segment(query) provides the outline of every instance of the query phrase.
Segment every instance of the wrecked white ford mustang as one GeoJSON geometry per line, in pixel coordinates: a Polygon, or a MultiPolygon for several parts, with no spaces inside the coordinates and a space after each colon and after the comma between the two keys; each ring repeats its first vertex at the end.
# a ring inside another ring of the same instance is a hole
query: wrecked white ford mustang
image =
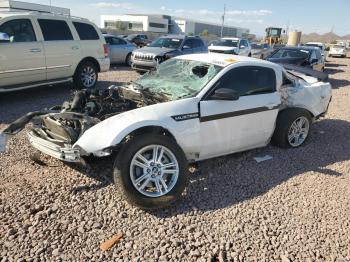
{"type": "Polygon", "coordinates": [[[136,81],[126,85],[97,91],[87,90],[77,92],[73,100],[45,111],[30,113],[11,124],[2,134],[2,137],[12,135],[20,131],[28,122],[32,123],[29,138],[31,144],[40,151],[63,161],[76,162],[87,156],[103,157],[116,153],[114,168],[114,179],[130,202],[143,208],[156,208],[168,205],[180,197],[187,183],[187,163],[265,146],[272,140],[275,145],[282,147],[299,147],[304,143],[309,135],[312,122],[325,114],[331,99],[331,85],[327,83],[325,75],[311,71],[303,75],[294,68],[286,69],[279,65],[251,58],[219,54],[197,54],[177,57],[160,64],[157,69],[142,76],[136,81]]]}

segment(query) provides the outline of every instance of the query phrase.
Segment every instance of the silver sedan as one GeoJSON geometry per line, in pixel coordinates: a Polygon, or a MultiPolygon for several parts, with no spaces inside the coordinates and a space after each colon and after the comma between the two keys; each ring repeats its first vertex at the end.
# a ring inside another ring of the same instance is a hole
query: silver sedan
{"type": "Polygon", "coordinates": [[[129,42],[123,38],[112,35],[104,34],[105,39],[109,49],[109,53],[111,64],[118,63],[125,63],[130,66],[131,64],[131,54],[133,50],[137,49],[137,48],[134,44],[129,42]]]}

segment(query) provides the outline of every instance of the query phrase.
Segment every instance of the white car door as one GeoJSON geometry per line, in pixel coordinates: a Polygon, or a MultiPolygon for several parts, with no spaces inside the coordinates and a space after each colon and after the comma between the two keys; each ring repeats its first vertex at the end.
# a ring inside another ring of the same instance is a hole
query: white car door
{"type": "Polygon", "coordinates": [[[212,90],[204,97],[200,103],[200,130],[202,145],[200,156],[203,159],[263,146],[268,143],[273,133],[280,103],[280,95],[276,90],[276,75],[274,70],[270,68],[257,66],[241,66],[230,70],[217,82],[212,90]],[[227,101],[213,98],[215,91],[223,88],[232,89],[236,91],[240,96],[238,100],[227,101]]]}
{"type": "Polygon", "coordinates": [[[39,18],[38,21],[40,27],[43,35],[45,52],[46,56],[47,76],[47,80],[53,80],[71,77],[73,75],[77,65],[81,60],[82,53],[81,52],[81,47],[79,41],[75,39],[71,29],[72,25],[68,25],[67,21],[63,20],[55,19],[50,19],[46,18],[39,18]]]}
{"type": "Polygon", "coordinates": [[[46,73],[44,51],[42,43],[38,41],[38,40],[31,18],[21,18],[17,19],[5,20],[0,26],[0,33],[3,33],[3,37],[8,37],[8,39],[3,39],[0,43],[0,87],[9,87],[16,85],[24,85],[46,80],[46,73]]]}

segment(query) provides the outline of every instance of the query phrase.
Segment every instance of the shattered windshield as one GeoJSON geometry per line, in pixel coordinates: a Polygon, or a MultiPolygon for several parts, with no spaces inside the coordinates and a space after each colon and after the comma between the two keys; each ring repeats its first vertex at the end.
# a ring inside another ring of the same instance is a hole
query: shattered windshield
{"type": "Polygon", "coordinates": [[[233,47],[237,47],[238,45],[238,40],[233,40],[223,39],[212,43],[213,46],[220,46],[233,47]]]}
{"type": "Polygon", "coordinates": [[[215,76],[219,73],[222,67],[207,63],[195,61],[178,59],[171,59],[159,65],[156,70],[149,72],[142,76],[136,81],[135,84],[153,93],[162,94],[166,96],[170,100],[175,100],[187,97],[193,97],[215,76]]]}
{"type": "Polygon", "coordinates": [[[179,48],[181,44],[183,39],[175,38],[159,38],[153,42],[148,46],[153,47],[161,47],[177,49],[179,48]]]}

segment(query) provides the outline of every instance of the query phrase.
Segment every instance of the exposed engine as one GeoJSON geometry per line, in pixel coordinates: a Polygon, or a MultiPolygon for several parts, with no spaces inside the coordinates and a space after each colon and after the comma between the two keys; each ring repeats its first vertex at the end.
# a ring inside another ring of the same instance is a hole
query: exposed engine
{"type": "Polygon", "coordinates": [[[128,87],[110,87],[112,88],[101,90],[83,90],[75,92],[73,99],[69,101],[65,101],[62,105],[53,107],[48,110],[33,112],[27,114],[14,122],[2,132],[8,135],[14,135],[23,129],[27,123],[32,122],[32,130],[40,137],[59,145],[70,144],[74,144],[85,131],[105,119],[123,112],[147,105],[167,101],[166,97],[153,94],[146,90],[138,90],[128,87]]]}

